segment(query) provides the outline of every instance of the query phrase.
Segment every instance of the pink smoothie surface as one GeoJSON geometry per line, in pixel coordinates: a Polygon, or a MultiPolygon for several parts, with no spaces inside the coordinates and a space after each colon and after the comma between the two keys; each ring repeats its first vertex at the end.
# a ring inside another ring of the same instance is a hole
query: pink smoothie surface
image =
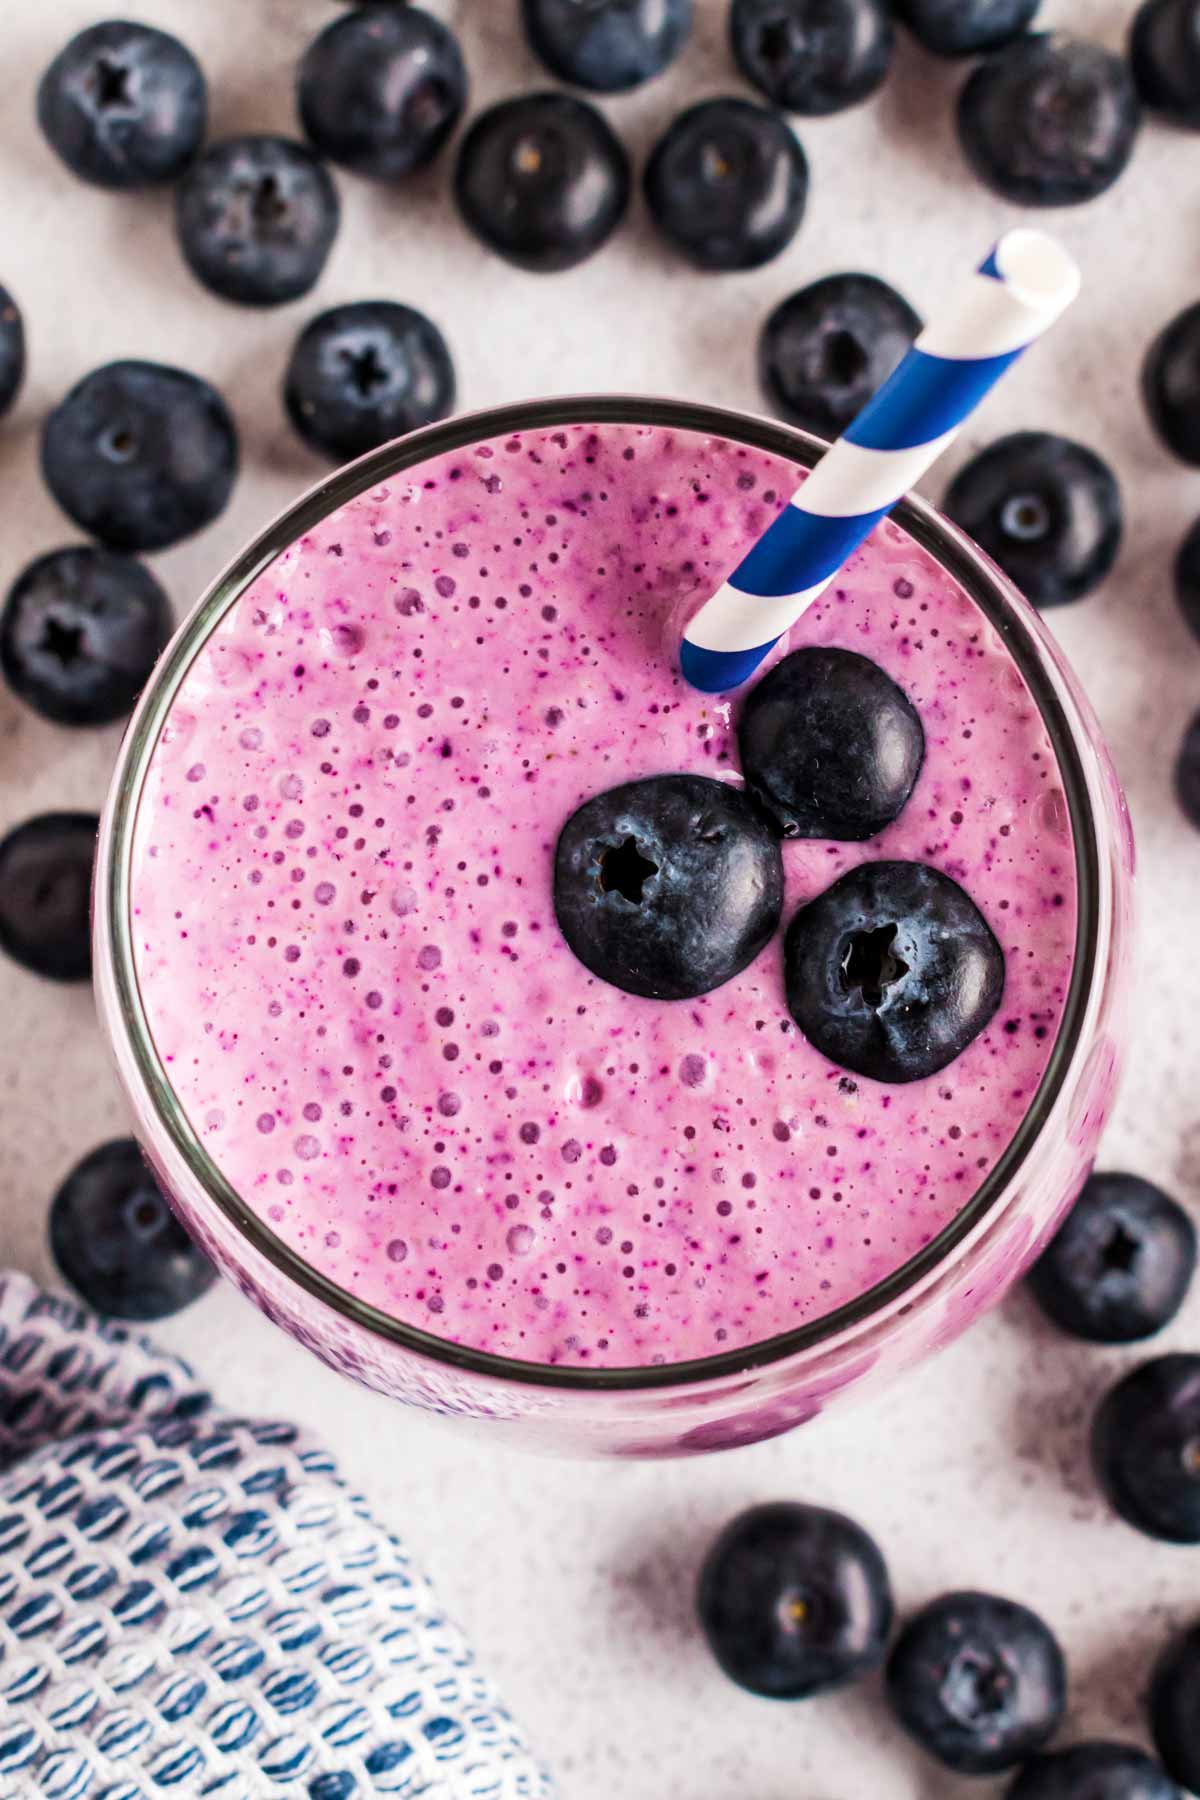
{"type": "Polygon", "coordinates": [[[132,893],[138,979],[157,1050],[194,1129],[232,1187],[289,1247],[352,1295],[444,1339],[531,1362],[635,1367],[736,1350],[808,1322],[860,1296],[937,1236],[978,1189],[1027,1112],[1055,1041],[1071,971],[1076,921],[1074,854],[1059,770],[1039,710],[999,636],[964,590],[902,530],[886,521],[792,634],[792,643],[842,645],[877,660],[919,709],[928,751],[915,792],[899,819],[871,843],[786,842],[786,912],[868,857],[924,860],[964,885],[998,936],[1008,960],[1004,1001],[988,1029],[938,1077],[883,1086],[836,1068],[799,1034],[784,1006],[781,934],[742,975],[700,1000],[672,1003],[638,999],[590,975],[562,940],[553,912],[552,857],[560,826],[584,799],[628,779],[687,770],[738,783],[733,704],[691,691],[674,671],[672,621],[728,574],[796,485],[798,470],[783,459],[723,440],[660,428],[611,425],[523,433],[431,460],[346,504],[282,553],[232,607],[190,667],[153,756],[137,818],[132,893]]]}

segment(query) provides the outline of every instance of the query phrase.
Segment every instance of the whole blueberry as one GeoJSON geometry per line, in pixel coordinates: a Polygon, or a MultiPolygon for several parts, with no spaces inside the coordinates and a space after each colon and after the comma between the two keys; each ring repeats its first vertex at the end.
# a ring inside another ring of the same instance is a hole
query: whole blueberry
{"type": "Polygon", "coordinates": [[[1177,602],[1181,612],[1193,635],[1200,639],[1200,517],[1191,527],[1179,546],[1174,565],[1174,583],[1177,602]]]}
{"type": "Polygon", "coordinates": [[[1170,1775],[1189,1791],[1200,1791],[1200,1625],[1194,1625],[1172,1638],[1154,1667],[1149,1694],[1150,1724],[1156,1750],[1170,1775]]]}
{"type": "Polygon", "coordinates": [[[599,92],[629,91],[661,73],[680,52],[692,28],[693,0],[521,0],[525,29],[535,53],[559,79],[599,92]]]}
{"type": "Polygon", "coordinates": [[[757,808],[741,791],[708,777],[679,774],[643,779],[607,791],[584,803],[566,822],[558,839],[554,870],[554,903],[559,925],[571,950],[593,974],[628,992],[661,1000],[690,999],[730,981],[760,953],[778,926],[783,900],[783,869],[777,840],[757,808]]]}
{"type": "Polygon", "coordinates": [[[1200,830],[1200,713],[1197,713],[1186,728],[1175,763],[1174,780],[1176,796],[1182,810],[1191,824],[1200,830]]]}
{"type": "Polygon", "coordinates": [[[51,1248],[57,1267],[90,1307],[107,1316],[144,1322],[166,1319],[205,1293],[217,1278],[215,1269],[172,1212],[133,1139],[125,1138],[104,1143],[84,1157],[67,1177],[52,1200],[49,1225],[51,1248]]]}
{"type": "Polygon", "coordinates": [[[1090,1741],[1057,1751],[1041,1753],[1027,1762],[1007,1791],[1006,1800],[1182,1800],[1179,1790],[1157,1763],[1136,1746],[1110,1741],[1090,1741]]]}
{"type": "Polygon", "coordinates": [[[91,973],[90,906],[92,875],[99,822],[97,815],[79,812],[39,814],[11,830],[0,842],[0,949],[32,972],[60,981],[86,981],[91,973]]]}
{"type": "Polygon", "coordinates": [[[832,114],[865,100],[881,86],[890,64],[894,41],[892,17],[886,0],[733,0],[730,16],[730,32],[733,54],[742,74],[776,106],[795,113],[816,116],[832,114]]]}
{"type": "Polygon", "coordinates": [[[787,420],[830,440],[840,435],[900,361],[921,329],[921,319],[905,299],[885,282],[867,273],[846,273],[827,276],[788,296],[769,316],[760,335],[758,356],[760,379],[771,408],[787,420]]]}
{"type": "Polygon", "coordinates": [[[457,40],[444,24],[418,6],[400,6],[384,1],[363,6],[329,23],[309,46],[300,64],[297,93],[300,118],[306,135],[321,154],[360,175],[390,182],[429,164],[448,140],[467,103],[467,75],[457,40]]]}
{"type": "Polygon", "coordinates": [[[781,252],[794,238],[804,214],[808,185],[807,161],[794,134],[781,114],[739,98],[716,98],[691,107],[676,118],[652,150],[643,179],[650,212],[663,235],[696,266],[707,271],[745,270],[763,265],[781,252]]]}
{"type": "Polygon", "coordinates": [[[1178,1353],[1163,1356],[1141,1364],[1114,1385],[1100,1404],[1093,1421],[1092,1454],[1098,1482],[1115,1510],[1131,1524],[1149,1536],[1176,1543],[1200,1543],[1200,1355],[1178,1353]]]}
{"type": "Polygon", "coordinates": [[[454,407],[455,375],[449,351],[439,329],[420,311],[392,301],[345,304],[320,314],[304,328],[292,352],[284,383],[285,406],[297,431],[315,450],[341,463],[407,432],[446,416],[454,407]]]}
{"type": "Polygon", "coordinates": [[[1052,206],[1082,203],[1097,197],[1115,182],[1129,162],[1141,118],[1137,94],[1124,59],[1098,45],[1057,34],[1026,34],[981,62],[965,82],[958,103],[958,131],[963,150],[977,177],[1004,199],[1027,206],[1052,206]]]}
{"type": "Polygon", "coordinates": [[[206,381],[185,371],[156,363],[125,361],[106,364],[82,379],[47,417],[42,440],[42,469],[47,485],[63,510],[83,529],[116,550],[141,551],[163,548],[205,527],[222,512],[230,496],[239,464],[236,428],[222,397],[206,381]]]}
{"type": "Polygon", "coordinates": [[[1193,466],[1200,466],[1200,302],[1191,304],[1170,321],[1150,347],[1143,364],[1142,383],[1144,398],[1152,422],[1166,446],[1181,460],[1193,466]]]}
{"type": "Polygon", "coordinates": [[[1089,1341],[1108,1343],[1132,1342],[1154,1334],[1175,1316],[1187,1293],[1196,1263],[1196,1230],[1183,1208],[1152,1183],[1127,1173],[1094,1174],[1086,1183],[1070,1214],[1028,1276],[1030,1288],[1045,1313],[1065,1330],[1089,1341]]]}
{"type": "Polygon", "coordinates": [[[1039,9],[1040,0],[893,0],[896,16],[929,52],[946,57],[972,56],[993,51],[1006,45],[1025,32],[1039,9]]]}
{"type": "Polygon", "coordinates": [[[885,1677],[887,1696],[900,1722],[929,1754],[960,1774],[989,1774],[1012,1768],[1039,1750],[1057,1728],[1066,1706],[1066,1667],[1057,1641],[1043,1621],[1025,1606],[994,1595],[969,1591],[947,1594],[929,1604],[905,1625],[889,1656],[885,1677]]]}
{"type": "Polygon", "coordinates": [[[843,648],[809,646],[789,653],[750,690],[742,706],[738,729],[739,757],[747,785],[785,836],[861,841],[873,836],[896,818],[908,800],[924,762],[925,740],[919,716],[904,692],[876,662],[843,648]]]}
{"type": "Polygon", "coordinates": [[[801,1503],[775,1503],[756,1506],[734,1518],[722,1531],[705,1557],[698,1582],[697,1608],[701,1625],[717,1663],[734,1682],[754,1693],[773,1699],[799,1700],[860,1678],[881,1663],[894,1612],[887,1566],[876,1543],[857,1523],[840,1513],[801,1503]]]}
{"type": "Polygon", "coordinates": [[[177,180],[199,151],[207,126],[207,91],[204,76],[193,54],[175,37],[146,25],[112,19],[83,30],[59,53],[42,77],[37,94],[37,118],[43,134],[68,168],[80,178],[107,189],[128,189],[177,180]]]}
{"type": "Polygon", "coordinates": [[[1177,125],[1200,130],[1200,0],[1145,0],[1135,15],[1129,39],[1129,57],[1134,81],[1144,104],[1177,125]]]}
{"type": "Polygon", "coordinates": [[[0,415],[8,411],[14,402],[24,377],[26,356],[24,327],[20,309],[7,289],[0,285],[0,415]]]}
{"type": "Polygon", "coordinates": [[[612,234],[627,210],[631,185],[630,163],[621,143],[597,108],[568,94],[545,92],[516,97],[487,109],[476,118],[461,144],[455,176],[456,199],[466,223],[486,245],[519,267],[539,274],[570,269],[594,253],[612,234]]]}
{"type": "Polygon", "coordinates": [[[1097,454],[1078,442],[1045,432],[1018,432],[994,441],[960,470],[947,490],[942,510],[992,557],[1036,607],[1045,608],[1077,601],[1092,592],[1112,570],[1123,534],[1121,496],[1114,474],[1097,454]]]}
{"type": "Polygon", "coordinates": [[[266,307],[295,299],[310,291],[320,277],[338,229],[341,212],[336,188],[323,163],[304,145],[283,137],[263,134],[231,138],[211,145],[190,169],[176,191],[176,227],[182,254],[199,281],[215,294],[241,304],[266,307]]]}
{"type": "Polygon", "coordinates": [[[18,576],[0,612],[0,668],[13,691],[43,716],[67,725],[103,725],[128,714],[172,632],[171,609],[165,592],[144,565],[128,557],[88,546],[61,549],[40,557],[18,576]]]}

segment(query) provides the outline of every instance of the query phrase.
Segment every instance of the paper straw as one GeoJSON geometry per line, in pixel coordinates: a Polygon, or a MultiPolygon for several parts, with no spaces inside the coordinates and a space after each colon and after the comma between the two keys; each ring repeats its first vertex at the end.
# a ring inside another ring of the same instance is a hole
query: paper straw
{"type": "Polygon", "coordinates": [[[724,585],[700,607],[687,626],[679,654],[683,675],[704,692],[725,692],[745,682],[777,641],[815,600],[877,524],[939,456],[997,380],[1060,315],[1078,294],[1081,274],[1070,256],[1049,235],[1023,227],[1006,233],[940,316],[924,329],[904,359],[839,440],[831,446],[786,507],[724,585]]]}

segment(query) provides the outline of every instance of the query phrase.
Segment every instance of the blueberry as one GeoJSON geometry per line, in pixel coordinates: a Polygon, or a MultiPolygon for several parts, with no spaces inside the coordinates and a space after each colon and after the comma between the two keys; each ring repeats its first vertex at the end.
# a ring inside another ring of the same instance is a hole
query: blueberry
{"type": "Polygon", "coordinates": [[[1200,130],[1200,0],[1145,0],[1135,15],[1129,39],[1129,57],[1134,82],[1145,105],[1178,125],[1200,130]]]}
{"type": "Polygon", "coordinates": [[[1193,1275],[1196,1259],[1196,1232],[1186,1212],[1159,1188],[1133,1174],[1107,1173],[1090,1177],[1066,1220],[1029,1274],[1029,1284],[1035,1297],[1050,1319],[1075,1336],[1099,1343],[1131,1342],[1147,1337],[1165,1326],[1179,1310],[1193,1275]]]}
{"type": "Polygon", "coordinates": [[[23,321],[19,308],[7,289],[0,285],[0,415],[8,411],[12,405],[21,386],[25,371],[25,339],[23,321]]]}
{"type": "Polygon", "coordinates": [[[928,51],[944,57],[974,56],[999,49],[1024,33],[1038,11],[1040,0],[893,0],[896,16],[928,51]]]}
{"type": "Polygon", "coordinates": [[[32,972],[60,981],[87,980],[91,973],[90,904],[92,875],[99,822],[97,815],[77,812],[39,814],[13,829],[0,842],[0,949],[32,972]]]}
{"type": "Polygon", "coordinates": [[[719,1535],[707,1555],[698,1580],[697,1607],[702,1628],[716,1660],[731,1680],[752,1692],[772,1699],[797,1700],[856,1680],[881,1663],[894,1611],[888,1571],[876,1542],[855,1522],[842,1514],[807,1504],[776,1503],[756,1506],[735,1517],[719,1535]]]}
{"type": "Polygon", "coordinates": [[[323,163],[306,146],[281,136],[244,135],[211,145],[187,173],[176,194],[176,226],[182,253],[197,279],[218,296],[246,305],[269,307],[309,293],[321,275],[340,222],[340,207],[336,188],[323,163]]]}
{"type": "Polygon", "coordinates": [[[147,569],[133,559],[89,546],[63,549],[41,556],[17,578],[0,613],[0,668],[13,691],[46,718],[68,725],[103,725],[125,716],[131,709],[172,632],[171,609],[165,592],[147,569]]]}
{"type": "Polygon", "coordinates": [[[1007,1791],[1006,1800],[1183,1800],[1178,1789],[1157,1763],[1136,1746],[1110,1741],[1091,1741],[1054,1752],[1045,1752],[1028,1761],[1007,1791]]]}
{"type": "Polygon", "coordinates": [[[1098,45],[1057,34],[1027,34],[980,63],[967,80],[958,99],[958,129],[963,151],[977,176],[1003,198],[1021,205],[1050,206],[1083,203],[1106,191],[1124,171],[1132,153],[1141,115],[1137,95],[1124,59],[1098,45]]]}
{"type": "Polygon", "coordinates": [[[1128,1522],[1151,1537],[1178,1543],[1200,1543],[1200,1355],[1168,1354],[1141,1364],[1112,1387],[1101,1403],[1093,1420],[1092,1453],[1097,1480],[1115,1510],[1128,1522]]]}
{"type": "Polygon", "coordinates": [[[1152,423],[1168,448],[1181,460],[1193,466],[1200,466],[1200,301],[1190,305],[1170,321],[1151,346],[1144,361],[1142,375],[1143,394],[1152,423]]]}
{"type": "Polygon", "coordinates": [[[224,510],[237,473],[238,449],[235,425],[222,397],[207,382],[185,371],[155,363],[124,361],[106,364],[82,379],[47,417],[42,440],[42,469],[47,485],[63,510],[83,529],[116,550],[140,551],[164,548],[205,527],[224,510]]]}
{"type": "Polygon", "coordinates": [[[921,329],[921,320],[911,306],[887,283],[869,274],[847,273],[827,276],[792,294],[776,307],[761,330],[758,353],[760,380],[770,406],[780,416],[829,440],[838,437],[897,365],[921,329]]]}
{"type": "Polygon", "coordinates": [[[678,1000],[702,995],[731,979],[759,954],[779,924],[783,894],[782,864],[777,840],[753,803],[740,791],[708,777],[679,774],[643,779],[603,792],[582,805],[565,823],[557,844],[554,874],[554,902],[559,925],[570,948],[592,973],[626,991],[655,999],[678,1000]]]}
{"type": "Polygon", "coordinates": [[[651,214],[663,235],[696,266],[707,271],[745,270],[761,266],[780,253],[794,238],[804,215],[809,173],[804,153],[786,121],[779,113],[738,98],[718,98],[695,105],[678,116],[653,148],[644,175],[645,192],[651,214]]]}
{"type": "Polygon", "coordinates": [[[661,73],[674,59],[686,41],[692,26],[692,0],[521,0],[525,28],[534,51],[558,78],[597,92],[629,91],[661,73]]]}
{"type": "Polygon", "coordinates": [[[301,62],[298,79],[298,108],[304,132],[321,154],[362,176],[393,182],[430,163],[448,140],[467,103],[467,75],[456,37],[438,20],[418,6],[400,6],[385,1],[364,6],[329,23],[309,46],[301,62]]]}
{"type": "Polygon", "coordinates": [[[888,72],[894,43],[893,21],[886,0],[733,0],[730,17],[730,33],[733,55],[744,77],[762,92],[772,104],[791,112],[814,116],[832,114],[859,103],[878,90],[888,72]]]}
{"type": "Polygon", "coordinates": [[[37,116],[43,134],[68,168],[82,179],[108,189],[128,189],[177,180],[201,148],[207,124],[207,90],[203,73],[191,52],[175,37],[145,25],[114,19],[90,27],[73,38],[49,66],[38,87],[37,116]]]}
{"type": "Polygon", "coordinates": [[[1196,713],[1185,732],[1175,764],[1174,781],[1176,796],[1181,808],[1191,824],[1200,829],[1200,713],[1196,713]]]}
{"type": "Polygon", "coordinates": [[[1177,1635],[1161,1654],[1152,1674],[1149,1696],[1150,1724],[1155,1747],[1168,1772],[1186,1789],[1200,1792],[1200,1625],[1194,1625],[1177,1635]]]}
{"type": "Polygon", "coordinates": [[[454,408],[455,378],[449,351],[439,329],[421,312],[396,302],[377,301],[348,304],[323,312],[306,326],[293,349],[284,384],[285,405],[297,431],[314,449],[338,462],[354,458],[397,436],[445,416],[454,408]]]}
{"type": "Polygon", "coordinates": [[[933,868],[914,862],[876,861],[851,869],[794,915],[785,938],[785,974],[788,1010],[806,1038],[834,1064],[879,1082],[906,1083],[930,1076],[954,1061],[986,1026],[1000,1003],[1006,976],[1003,950],[972,900],[957,883],[933,868]]]}
{"type": "Polygon", "coordinates": [[[949,1593],[927,1605],[904,1627],[889,1656],[885,1677],[887,1696],[901,1723],[929,1754],[960,1774],[989,1774],[1012,1768],[1039,1750],[1057,1728],[1066,1706],[1066,1667],[1057,1641],[1043,1621],[1025,1606],[993,1595],[970,1591],[949,1593]]]}
{"type": "Polygon", "coordinates": [[[65,1179],[50,1205],[50,1244],[57,1267],[90,1307],[107,1316],[146,1322],[168,1318],[205,1293],[217,1278],[213,1265],[175,1217],[133,1139],[125,1138],[104,1143],[84,1157],[65,1179]]]}
{"type": "Polygon", "coordinates": [[[1174,564],[1174,583],[1177,602],[1184,619],[1194,636],[1200,639],[1200,519],[1196,519],[1181,543],[1174,564]]]}
{"type": "Polygon", "coordinates": [[[1074,602],[1092,592],[1112,570],[1123,534],[1120,490],[1109,466],[1087,446],[1050,433],[1020,432],[995,440],[960,470],[947,490],[942,509],[993,558],[1034,605],[1043,608],[1074,602]]]}
{"type": "Polygon", "coordinates": [[[620,223],[628,206],[632,178],[627,153],[602,115],[591,104],[565,94],[544,91],[501,102],[479,114],[462,142],[455,175],[456,199],[466,223],[486,245],[519,267],[540,274],[572,268],[598,250],[620,223]]]}

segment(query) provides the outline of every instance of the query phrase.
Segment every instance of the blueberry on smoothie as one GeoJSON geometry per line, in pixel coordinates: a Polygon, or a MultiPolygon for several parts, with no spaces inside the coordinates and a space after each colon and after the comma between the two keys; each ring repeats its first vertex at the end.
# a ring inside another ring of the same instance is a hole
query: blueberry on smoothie
{"type": "Polygon", "coordinates": [[[963,57],[983,54],[999,49],[1021,35],[1032,22],[1039,8],[1040,0],[893,0],[896,15],[927,51],[943,57],[963,57]]]}
{"type": "Polygon", "coordinates": [[[19,575],[0,610],[0,669],[14,693],[45,717],[67,725],[103,725],[128,714],[172,632],[171,608],[164,590],[145,566],[136,560],[90,546],[77,546],[54,551],[37,559],[19,575]]]}
{"type": "Polygon", "coordinates": [[[631,176],[628,155],[602,114],[590,104],[566,93],[541,92],[504,101],[479,114],[461,143],[455,175],[455,196],[466,224],[487,246],[521,268],[538,273],[557,272],[577,265],[598,250],[621,222],[630,200],[631,176]]]}
{"type": "Polygon", "coordinates": [[[958,133],[965,154],[977,177],[1002,198],[1026,206],[1057,206],[1087,202],[1109,189],[1130,161],[1140,121],[1139,99],[1124,58],[1100,46],[1059,33],[1026,34],[979,63],[964,85],[958,102],[958,133]]]}
{"type": "Polygon", "coordinates": [[[1183,462],[1200,467],[1200,302],[1191,304],[1170,321],[1151,346],[1144,361],[1142,375],[1143,394],[1152,424],[1167,447],[1183,462]]]}
{"type": "Polygon", "coordinates": [[[1061,1750],[1041,1753],[1028,1761],[1007,1790],[1005,1800],[1183,1800],[1178,1788],[1158,1763],[1136,1746],[1114,1741],[1089,1741],[1061,1750]]]}
{"type": "Polygon", "coordinates": [[[788,654],[751,689],[743,705],[738,727],[739,752],[746,783],[785,836],[860,841],[873,837],[897,817],[909,799],[923,763],[926,741],[919,716],[904,692],[878,664],[855,652],[835,647],[806,647],[788,654]]]}
{"type": "Polygon", "coordinates": [[[734,57],[743,75],[774,105],[794,113],[816,116],[832,114],[863,101],[878,89],[889,70],[894,40],[893,18],[885,0],[733,0],[730,16],[730,37],[734,57]]]}
{"type": "Polygon", "coordinates": [[[650,212],[662,235],[695,266],[708,272],[758,268],[779,254],[794,238],[804,215],[808,186],[807,160],[789,124],[778,112],[738,98],[716,98],[691,107],[678,116],[654,146],[645,170],[644,189],[650,212]]]}
{"type": "Polygon", "coordinates": [[[887,1696],[901,1724],[930,1755],[960,1774],[983,1775],[1010,1769],[1041,1749],[1060,1723],[1066,1702],[1066,1667],[1058,1643],[1046,1624],[1026,1606],[989,1593],[952,1592],[930,1603],[907,1622],[888,1657],[885,1678],[887,1696]]]}
{"type": "Polygon", "coordinates": [[[1135,1175],[1107,1172],[1090,1177],[1066,1220],[1027,1277],[1034,1297],[1052,1320],[1074,1336],[1101,1343],[1133,1342],[1153,1334],[1174,1318],[1187,1293],[1196,1263],[1196,1231],[1182,1207],[1155,1185],[1135,1175]]]}
{"type": "Polygon", "coordinates": [[[1180,806],[1190,823],[1200,830],[1200,713],[1197,713],[1186,728],[1176,760],[1174,772],[1175,793],[1180,806]]]}
{"type": "Polygon", "coordinates": [[[1129,38],[1129,58],[1134,81],[1144,105],[1176,125],[1200,130],[1200,0],[1145,0],[1135,15],[1129,38]]]}
{"type": "Polygon", "coordinates": [[[1122,536],[1122,510],[1119,486],[1109,466],[1087,446],[1047,432],[1018,432],[991,443],[959,471],[947,491],[942,509],[993,558],[1034,605],[1043,608],[1070,603],[1088,595],[1105,579],[1115,562],[1122,536]]]}
{"type": "Polygon", "coordinates": [[[37,93],[37,119],[47,141],[70,170],[84,180],[107,189],[128,189],[177,180],[199,151],[207,126],[207,91],[204,76],[193,54],[175,37],[152,27],[123,20],[108,20],[81,31],[60,52],[43,75],[37,93]]]}
{"type": "Polygon", "coordinates": [[[1172,1639],[1160,1656],[1152,1675],[1149,1697],[1150,1724],[1155,1747],[1169,1774],[1189,1791],[1200,1791],[1200,1625],[1193,1625],[1172,1639]]]}
{"type": "Polygon", "coordinates": [[[217,296],[243,305],[271,306],[295,299],[310,291],[321,275],[341,221],[337,189],[324,163],[305,145],[280,136],[258,134],[231,138],[211,145],[187,172],[176,194],[176,229],[183,256],[197,279],[217,296]]]}
{"type": "Polygon", "coordinates": [[[869,274],[851,272],[827,276],[785,298],[768,317],[760,335],[758,357],[761,384],[771,408],[783,418],[830,440],[839,436],[896,367],[920,331],[922,320],[905,299],[885,282],[869,274]]]}
{"type": "Polygon", "coordinates": [[[554,902],[559,925],[571,950],[594,975],[630,993],[665,1001],[698,997],[731,979],[760,953],[780,923],[784,873],[778,843],[767,821],[743,792],[708,777],[680,774],[644,779],[611,789],[584,803],[563,826],[555,855],[554,902]]]}
{"type": "Polygon", "coordinates": [[[199,376],[154,362],[124,361],[105,365],[83,378],[47,417],[42,440],[42,470],[49,489],[63,510],[83,529],[113,549],[135,552],[165,548],[201,529],[221,514],[230,496],[238,467],[238,440],[233,420],[221,395],[199,376]]]}
{"type": "Polygon", "coordinates": [[[754,1693],[773,1699],[798,1700],[857,1680],[881,1663],[894,1612],[888,1570],[877,1544],[855,1521],[837,1512],[796,1502],[754,1506],[731,1521],[711,1546],[700,1573],[696,1602],[700,1622],[715,1659],[731,1680],[754,1693]]]}
{"type": "Polygon", "coordinates": [[[1097,1480],[1114,1509],[1128,1522],[1151,1537],[1175,1543],[1200,1543],[1200,1355],[1173,1353],[1145,1362],[1118,1381],[1101,1402],[1093,1421],[1092,1454],[1097,1480]]]}
{"type": "Polygon", "coordinates": [[[531,46],[546,66],[561,80],[598,92],[626,92],[659,75],[674,59],[686,41],[692,26],[693,0],[584,0],[522,0],[522,15],[531,46]]]}
{"type": "Polygon", "coordinates": [[[1198,518],[1186,534],[1179,547],[1173,569],[1176,599],[1181,613],[1193,635],[1200,640],[1200,518],[1198,518]]]}
{"type": "Polygon", "coordinates": [[[59,1270],[90,1306],[106,1316],[148,1322],[171,1316],[206,1292],[216,1279],[214,1266],[173,1214],[133,1139],[105,1142],[82,1159],[65,1180],[52,1200],[49,1229],[52,1253],[59,1270]]]}
{"type": "Polygon", "coordinates": [[[454,408],[455,376],[449,350],[438,328],[418,310],[389,300],[341,305],[320,314],[304,328],[292,352],[284,382],[284,404],[297,431],[313,449],[341,463],[405,433],[446,416],[454,408]]]}
{"type": "Polygon", "coordinates": [[[0,842],[0,950],[33,972],[58,981],[83,981],[91,975],[90,898],[99,817],[77,811],[39,814],[14,828],[0,842]]]}
{"type": "Polygon", "coordinates": [[[25,337],[22,315],[16,302],[6,288],[0,285],[0,415],[8,411],[12,405],[20,388],[25,372],[25,337]]]}

